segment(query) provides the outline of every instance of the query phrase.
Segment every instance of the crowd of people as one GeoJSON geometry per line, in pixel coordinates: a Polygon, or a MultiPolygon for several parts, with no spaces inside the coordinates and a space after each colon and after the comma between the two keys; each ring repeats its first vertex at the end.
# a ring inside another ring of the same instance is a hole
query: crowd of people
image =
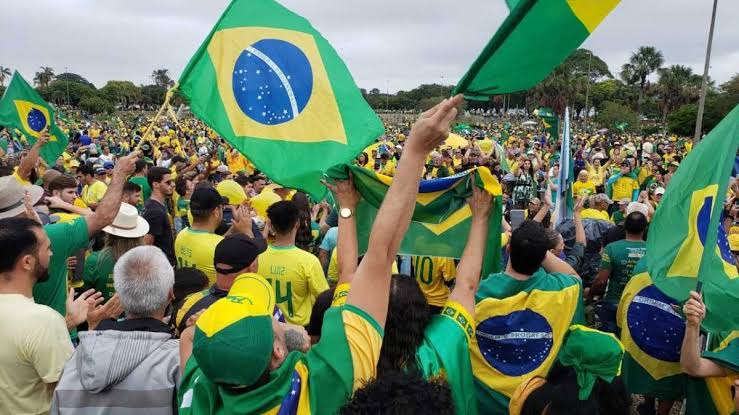
{"type": "MultiPolygon", "coordinates": [[[[453,96],[414,120],[386,125],[386,133],[351,162],[393,179],[371,229],[366,252],[359,252],[356,211],[361,198],[351,179],[326,182],[331,198],[313,201],[306,193],[278,185],[197,118],[171,120],[79,118],[61,125],[70,138],[65,152],[51,165],[39,158],[48,134],[31,143],[10,129],[0,131],[0,336],[0,414],[203,414],[207,413],[426,414],[628,414],[635,405],[640,414],[667,414],[681,406],[685,393],[662,394],[639,391],[621,371],[624,352],[618,315],[626,289],[646,252],[649,224],[682,159],[692,150],[692,142],[679,137],[594,131],[592,125],[576,125],[571,137],[571,154],[560,154],[561,136],[493,116],[461,133],[462,143],[448,141],[461,98],[453,96]],[[477,187],[468,201],[472,220],[462,258],[398,255],[400,244],[410,224],[420,181],[437,179],[478,168],[488,168],[502,185],[502,271],[481,276],[494,197],[477,187]],[[560,160],[568,156],[573,168],[574,218],[555,227],[557,199],[561,197],[560,160]],[[548,323],[539,321],[545,313],[556,313],[548,323]],[[497,311],[505,317],[479,320],[497,311]]],[[[685,333],[678,361],[684,373],[697,378],[730,377],[739,360],[728,366],[700,355],[700,326],[706,310],[699,293],[694,293],[683,308],[685,333]]],[[[738,221],[739,181],[732,183],[725,207],[726,230],[738,221]]],[[[731,250],[739,253],[739,232],[728,232],[731,250]]]]}

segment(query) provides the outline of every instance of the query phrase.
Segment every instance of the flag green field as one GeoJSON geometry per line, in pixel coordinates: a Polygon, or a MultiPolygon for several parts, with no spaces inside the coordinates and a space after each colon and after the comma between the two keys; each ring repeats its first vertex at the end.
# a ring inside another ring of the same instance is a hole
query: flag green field
{"type": "MultiPolygon", "coordinates": [[[[471,179],[474,174],[477,186],[484,188],[495,197],[490,217],[486,252],[482,276],[498,270],[500,266],[502,188],[497,180],[487,168],[479,168],[445,178],[421,181],[412,220],[400,247],[399,254],[408,255],[460,258],[464,249],[471,223],[471,211],[466,201],[472,194],[471,179]]],[[[352,171],[355,185],[362,198],[356,210],[358,229],[359,253],[363,254],[366,250],[373,223],[382,202],[392,182],[392,178],[361,167],[341,165],[330,169],[327,175],[334,179],[346,179],[348,168],[352,171]]]]}
{"type": "Polygon", "coordinates": [[[739,142],[739,104],[687,155],[672,178],[650,225],[647,246],[648,257],[647,266],[655,285],[664,293],[680,302],[685,301],[700,280],[707,312],[703,327],[712,332],[729,331],[739,326],[739,275],[734,257],[729,247],[727,235],[721,224],[723,205],[739,142]]]}
{"type": "Polygon", "coordinates": [[[184,70],[179,81],[179,90],[191,101],[191,111],[252,161],[258,169],[283,186],[303,190],[319,200],[326,192],[320,182],[323,172],[333,165],[348,162],[383,132],[382,122],[363,98],[344,63],[330,44],[303,18],[272,0],[233,0],[184,70]]]}
{"type": "Polygon", "coordinates": [[[493,95],[516,92],[529,89],[545,78],[549,73],[578,47],[582,44],[608,14],[616,7],[620,0],[603,0],[595,1],[573,0],[508,0],[510,13],[455,88],[453,94],[462,93],[469,99],[486,100],[493,95]]]}
{"type": "Polygon", "coordinates": [[[33,145],[44,130],[48,130],[49,140],[40,150],[41,158],[50,166],[54,165],[57,159],[67,147],[68,137],[55,123],[55,113],[53,108],[41,98],[34,88],[30,86],[16,70],[9,85],[0,101],[0,125],[10,126],[19,130],[24,134],[29,144],[33,145]]]}

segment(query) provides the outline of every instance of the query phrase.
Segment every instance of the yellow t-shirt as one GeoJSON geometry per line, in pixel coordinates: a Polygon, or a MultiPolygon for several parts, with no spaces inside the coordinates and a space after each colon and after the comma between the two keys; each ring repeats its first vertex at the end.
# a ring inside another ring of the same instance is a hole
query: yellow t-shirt
{"type": "Polygon", "coordinates": [[[48,306],[38,305],[32,299],[19,294],[1,294],[0,299],[0,315],[7,317],[0,319],[0,333],[3,333],[3,344],[0,348],[0,367],[5,369],[0,371],[0,400],[3,414],[40,414],[49,412],[54,389],[48,385],[59,381],[64,366],[74,351],[63,316],[48,306]]]}
{"type": "Polygon", "coordinates": [[[384,175],[390,176],[394,176],[396,168],[395,162],[393,160],[389,160],[385,165],[381,167],[380,173],[384,175]]]}
{"type": "Polygon", "coordinates": [[[294,246],[286,247],[278,247],[271,244],[266,251],[259,256],[259,266],[258,273],[266,278],[274,288],[277,304],[285,316],[287,322],[303,326],[309,323],[312,308],[317,296],[329,288],[322,267],[318,258],[308,252],[294,246]]]}
{"type": "Polygon", "coordinates": [[[228,152],[226,159],[228,166],[229,171],[233,174],[235,174],[242,170],[246,170],[246,165],[247,163],[245,158],[241,154],[237,152],[235,156],[232,156],[233,152],[228,152]]]}
{"type": "Polygon", "coordinates": [[[578,180],[573,183],[573,194],[576,196],[580,195],[581,196],[588,196],[595,193],[595,184],[590,181],[582,182],[578,180]]]}
{"type": "Polygon", "coordinates": [[[32,183],[22,178],[17,172],[18,168],[16,167],[12,177],[16,179],[17,182],[23,186],[30,186],[32,183]]]}
{"type": "Polygon", "coordinates": [[[449,288],[445,283],[455,278],[456,274],[456,266],[453,259],[427,256],[413,256],[412,261],[414,268],[414,276],[418,282],[420,288],[426,298],[429,305],[438,307],[442,307],[446,302],[451,292],[449,288]]]}
{"type": "Polygon", "coordinates": [[[102,181],[97,180],[91,185],[85,185],[83,188],[81,198],[88,206],[99,203],[107,191],[107,185],[102,181]]]}
{"type": "Polygon", "coordinates": [[[216,281],[216,272],[214,266],[214,254],[216,246],[223,238],[222,236],[204,231],[194,230],[188,227],[181,231],[177,236],[175,242],[175,254],[178,267],[194,267],[205,273],[209,280],[210,285],[216,281]]]}
{"type": "MultiPolygon", "coordinates": [[[[330,283],[333,284],[337,283],[339,278],[339,271],[337,253],[337,249],[333,249],[331,255],[327,272],[327,278],[330,283]]],[[[393,261],[391,268],[392,274],[399,274],[398,266],[397,265],[397,261],[393,261]]]]}
{"type": "Polygon", "coordinates": [[[619,177],[612,185],[612,194],[611,199],[617,201],[625,198],[632,199],[633,192],[640,189],[639,182],[631,177],[619,177]]]}
{"type": "Polygon", "coordinates": [[[611,223],[611,220],[607,212],[592,208],[582,209],[581,215],[580,215],[582,219],[598,219],[605,220],[611,223]]]}
{"type": "Polygon", "coordinates": [[[597,167],[597,168],[588,163],[586,166],[587,171],[589,175],[589,181],[593,182],[597,186],[601,186],[604,184],[605,172],[605,167],[603,166],[597,167]]]}

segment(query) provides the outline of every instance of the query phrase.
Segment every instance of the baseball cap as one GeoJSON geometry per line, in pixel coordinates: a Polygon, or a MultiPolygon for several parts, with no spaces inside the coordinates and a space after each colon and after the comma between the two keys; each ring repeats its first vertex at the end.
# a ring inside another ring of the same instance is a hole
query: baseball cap
{"type": "Polygon", "coordinates": [[[3,189],[0,193],[0,219],[14,217],[23,212],[25,208],[24,203],[25,192],[28,191],[31,199],[31,203],[35,205],[41,198],[44,192],[42,187],[33,185],[24,186],[19,183],[17,179],[12,176],[4,176],[0,178],[0,189],[3,189]]]}
{"type": "Polygon", "coordinates": [[[623,198],[617,203],[620,205],[628,205],[631,201],[631,199],[627,198],[623,198]]]}
{"type": "Polygon", "coordinates": [[[112,169],[114,168],[114,164],[111,162],[105,162],[103,166],[106,170],[112,169]]]}
{"type": "Polygon", "coordinates": [[[217,172],[222,173],[229,173],[229,170],[227,166],[225,165],[219,165],[217,168],[217,172]]]}
{"type": "Polygon", "coordinates": [[[258,274],[246,273],[236,278],[227,296],[217,301],[209,307],[197,321],[195,328],[192,354],[203,373],[208,379],[216,383],[237,386],[249,386],[258,381],[268,368],[271,357],[274,339],[272,314],[275,306],[275,295],[269,283],[258,274]]]}
{"type": "Polygon", "coordinates": [[[228,202],[212,187],[199,187],[193,193],[190,202],[190,208],[193,210],[199,210],[210,211],[228,202]]]}
{"type": "Polygon", "coordinates": [[[218,184],[216,188],[218,193],[222,196],[227,199],[226,204],[237,205],[242,203],[247,197],[243,187],[233,180],[230,179],[222,181],[218,184]]]}
{"type": "Polygon", "coordinates": [[[662,187],[657,187],[654,192],[655,195],[660,194],[660,195],[664,195],[665,191],[666,190],[662,187]]]}
{"type": "Polygon", "coordinates": [[[251,238],[243,234],[233,234],[221,240],[216,246],[214,253],[214,266],[217,272],[224,274],[229,274],[244,269],[254,262],[257,257],[268,248],[263,238],[251,238]],[[218,263],[228,266],[228,268],[222,267],[218,267],[218,263]]]}
{"type": "Polygon", "coordinates": [[[591,196],[591,203],[596,203],[605,202],[610,205],[614,202],[606,195],[607,194],[602,193],[591,196]]]}
{"type": "Polygon", "coordinates": [[[101,175],[106,173],[106,169],[103,166],[99,165],[95,165],[94,168],[94,173],[97,175],[101,175]]]}
{"type": "Polygon", "coordinates": [[[634,212],[639,212],[643,214],[644,216],[648,217],[648,208],[645,204],[638,202],[630,202],[626,209],[626,216],[634,212]]]}

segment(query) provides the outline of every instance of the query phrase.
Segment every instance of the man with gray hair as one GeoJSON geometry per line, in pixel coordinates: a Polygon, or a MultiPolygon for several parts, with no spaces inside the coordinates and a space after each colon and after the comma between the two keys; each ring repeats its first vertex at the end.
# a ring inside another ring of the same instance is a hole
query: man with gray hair
{"type": "Polygon", "coordinates": [[[167,324],[163,322],[167,308],[173,298],[174,272],[166,256],[159,248],[152,246],[143,246],[132,249],[119,258],[114,268],[113,276],[115,289],[126,315],[125,321],[103,321],[94,331],[80,332],[80,344],[66,365],[53,397],[51,414],[132,414],[136,412],[159,415],[176,413],[176,388],[180,374],[179,341],[174,339],[167,324]]]}

